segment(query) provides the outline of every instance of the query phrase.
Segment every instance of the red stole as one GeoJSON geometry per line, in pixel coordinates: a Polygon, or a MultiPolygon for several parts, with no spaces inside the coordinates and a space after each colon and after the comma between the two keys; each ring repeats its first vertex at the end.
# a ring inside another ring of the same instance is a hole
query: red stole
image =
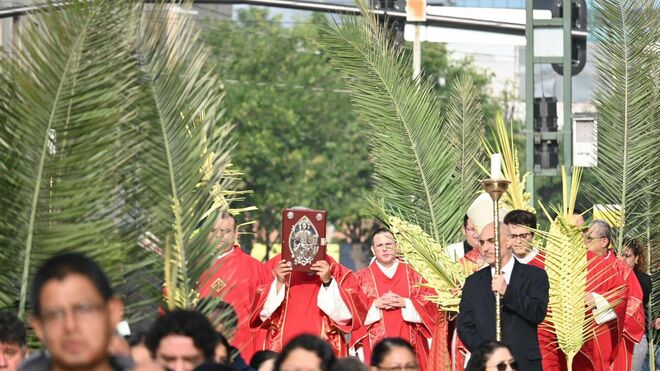
{"type": "Polygon", "coordinates": [[[433,290],[423,287],[419,287],[420,283],[424,282],[422,277],[407,264],[400,262],[394,275],[391,279],[384,274],[375,262],[368,267],[356,273],[360,286],[366,297],[366,305],[369,309],[374,301],[379,297],[390,291],[405,298],[409,298],[422,319],[422,323],[410,323],[403,320],[401,309],[381,310],[381,320],[353,332],[351,343],[362,345],[366,362],[371,358],[371,349],[380,341],[386,337],[399,337],[409,342],[415,350],[422,371],[426,369],[429,352],[428,341],[431,336],[431,331],[434,327],[437,310],[437,306],[424,298],[428,295],[432,295],[433,290]]]}
{"type": "MultiPolygon", "coordinates": [[[[250,326],[254,328],[262,328],[267,330],[265,338],[257,349],[268,349],[278,352],[295,336],[305,333],[316,335],[328,342],[337,357],[347,357],[347,346],[344,339],[344,334],[349,333],[362,324],[366,312],[355,275],[351,271],[334,261],[330,256],[326,256],[326,261],[330,262],[333,279],[337,282],[342,299],[350,311],[353,319],[346,325],[341,325],[335,322],[317,306],[317,297],[322,283],[318,275],[309,275],[303,272],[292,272],[285,287],[285,298],[281,305],[267,320],[262,322],[259,315],[264,305],[274,278],[259,287],[257,301],[250,319],[250,326]]],[[[265,264],[271,271],[278,264],[282,256],[278,254],[265,264]]]]}
{"type": "Polygon", "coordinates": [[[256,296],[258,286],[269,276],[260,262],[243,252],[238,245],[234,245],[233,251],[217,260],[211,268],[205,271],[200,279],[199,293],[201,298],[209,296],[218,297],[232,306],[236,312],[238,321],[235,336],[231,343],[238,349],[244,359],[249,360],[255,351],[255,333],[249,328],[249,319],[256,296]]]}

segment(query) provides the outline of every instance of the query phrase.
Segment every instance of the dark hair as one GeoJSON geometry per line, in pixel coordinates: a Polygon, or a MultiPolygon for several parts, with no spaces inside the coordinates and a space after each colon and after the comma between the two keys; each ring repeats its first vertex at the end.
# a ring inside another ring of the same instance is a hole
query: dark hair
{"type": "Polygon", "coordinates": [[[261,350],[254,353],[250,361],[249,366],[256,370],[265,362],[271,359],[276,359],[278,355],[277,353],[271,350],[261,350]]]}
{"type": "Polygon", "coordinates": [[[467,228],[467,226],[469,218],[467,214],[465,214],[463,220],[463,228],[467,228]]]}
{"type": "Polygon", "coordinates": [[[372,351],[371,360],[371,366],[377,366],[382,363],[384,358],[389,354],[392,349],[396,347],[403,348],[407,349],[414,354],[416,354],[412,347],[408,342],[403,339],[399,338],[385,338],[375,345],[372,351]]]}
{"type": "Polygon", "coordinates": [[[624,253],[626,248],[630,250],[634,256],[638,257],[638,262],[635,264],[634,269],[636,271],[645,272],[646,268],[645,250],[641,244],[636,239],[630,238],[624,238],[623,241],[624,253]]]}
{"type": "Polygon", "coordinates": [[[331,371],[369,371],[369,367],[365,365],[362,361],[355,357],[350,356],[345,358],[339,359],[335,362],[334,366],[331,369],[331,371]]]}
{"type": "Polygon", "coordinates": [[[372,232],[370,236],[370,245],[373,245],[373,242],[376,235],[384,233],[388,233],[392,234],[392,233],[388,228],[380,226],[377,226],[372,232]]]}
{"type": "Polygon", "coordinates": [[[314,353],[321,359],[321,371],[328,371],[335,364],[335,356],[330,347],[325,341],[316,336],[308,334],[303,334],[292,339],[282,350],[275,362],[274,369],[276,371],[280,371],[282,364],[293,351],[297,349],[303,349],[314,353]]]}
{"type": "MultiPolygon", "coordinates": [[[[225,330],[233,333],[237,327],[238,319],[237,314],[233,306],[228,302],[220,300],[216,297],[206,297],[201,300],[196,307],[198,311],[204,312],[208,313],[208,317],[214,328],[221,322],[225,330]]],[[[222,335],[228,334],[226,333],[222,335]]]]}
{"type": "Polygon", "coordinates": [[[68,276],[74,274],[79,274],[89,279],[100,295],[105,301],[109,300],[113,295],[113,291],[109,282],[105,274],[98,264],[91,259],[84,255],[79,253],[63,253],[50,258],[41,265],[36,274],[32,283],[30,296],[33,312],[36,316],[40,316],[40,295],[43,287],[49,280],[63,280],[68,276]]]}
{"type": "Polygon", "coordinates": [[[484,371],[486,367],[488,361],[492,355],[496,350],[502,348],[506,348],[511,354],[511,349],[505,344],[501,342],[495,341],[485,341],[479,345],[476,351],[471,354],[470,359],[464,371],[484,371]]]}
{"type": "MultiPolygon", "coordinates": [[[[215,347],[218,347],[216,346],[221,345],[226,348],[227,358],[227,363],[231,363],[232,357],[232,347],[229,343],[229,342],[225,336],[219,332],[216,331],[217,341],[215,347]]],[[[215,348],[214,349],[214,356],[215,354],[215,348]]]]}
{"type": "Polygon", "coordinates": [[[22,321],[13,313],[6,311],[0,312],[0,343],[13,343],[23,348],[27,343],[26,329],[22,321]]]}
{"type": "Polygon", "coordinates": [[[519,225],[527,227],[531,229],[537,228],[537,223],[536,216],[532,213],[528,211],[519,209],[517,210],[513,210],[507,213],[503,220],[504,223],[508,225],[519,225]]]}
{"type": "Polygon", "coordinates": [[[213,328],[210,322],[205,316],[198,312],[194,311],[177,309],[157,318],[145,338],[145,345],[154,357],[162,339],[169,335],[180,335],[192,338],[196,348],[201,350],[205,358],[209,360],[213,359],[216,345],[218,341],[217,333],[213,328]]]}
{"type": "Polygon", "coordinates": [[[205,362],[200,365],[194,368],[193,371],[234,371],[234,368],[232,366],[225,364],[220,364],[212,362],[205,362]]]}

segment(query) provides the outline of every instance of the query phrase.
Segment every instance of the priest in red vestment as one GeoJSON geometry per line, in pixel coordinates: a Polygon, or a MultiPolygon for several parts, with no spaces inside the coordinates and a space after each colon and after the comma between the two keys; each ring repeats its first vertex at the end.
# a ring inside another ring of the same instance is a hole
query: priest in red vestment
{"type": "Polygon", "coordinates": [[[359,288],[357,279],[354,273],[327,255],[324,260],[319,260],[312,265],[312,272],[292,271],[291,262],[284,261],[279,253],[264,265],[273,272],[271,278],[259,287],[257,300],[250,319],[250,326],[255,329],[266,329],[266,336],[258,350],[267,349],[279,352],[292,338],[304,333],[316,335],[328,342],[337,357],[344,357],[349,353],[345,337],[361,326],[367,313],[362,292],[359,288]]]}
{"type": "Polygon", "coordinates": [[[620,276],[626,286],[625,309],[625,317],[623,323],[622,334],[623,336],[618,343],[618,348],[614,362],[614,369],[623,371],[632,369],[632,355],[635,344],[640,342],[644,334],[645,326],[645,319],[644,310],[642,302],[643,298],[643,292],[636,276],[628,265],[616,257],[615,253],[609,248],[611,240],[611,229],[607,222],[600,220],[594,220],[591,224],[588,232],[589,244],[589,248],[595,253],[603,257],[606,262],[614,268],[620,276]]]}
{"type": "Polygon", "coordinates": [[[352,333],[351,345],[366,363],[370,361],[372,348],[384,338],[393,337],[401,338],[409,342],[415,351],[421,370],[427,370],[429,351],[429,344],[437,315],[437,305],[427,300],[426,296],[435,294],[432,289],[419,286],[426,281],[411,267],[397,258],[396,243],[390,231],[384,228],[378,228],[373,233],[371,250],[375,257],[369,266],[356,273],[360,287],[366,296],[366,305],[368,312],[363,326],[352,333]]]}
{"type": "Polygon", "coordinates": [[[244,252],[235,242],[237,234],[237,227],[235,218],[230,214],[225,212],[218,217],[211,232],[211,237],[217,245],[218,257],[212,267],[205,271],[200,279],[199,292],[201,297],[218,297],[232,306],[236,312],[238,321],[234,338],[230,340],[232,345],[240,351],[242,357],[249,361],[255,351],[255,333],[250,329],[249,319],[256,296],[258,287],[266,280],[269,274],[261,263],[244,252]]]}

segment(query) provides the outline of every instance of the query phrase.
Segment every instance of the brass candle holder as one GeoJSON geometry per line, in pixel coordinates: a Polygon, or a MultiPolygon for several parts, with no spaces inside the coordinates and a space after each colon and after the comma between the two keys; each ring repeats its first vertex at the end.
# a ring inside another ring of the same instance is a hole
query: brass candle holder
{"type": "MultiPolygon", "coordinates": [[[[495,274],[500,274],[501,270],[500,256],[499,205],[499,201],[511,182],[507,180],[499,179],[486,179],[481,181],[481,183],[484,187],[486,192],[490,195],[493,201],[494,230],[495,248],[495,274]]],[[[501,342],[501,296],[496,293],[495,298],[496,304],[495,308],[496,332],[496,340],[501,342]]]]}

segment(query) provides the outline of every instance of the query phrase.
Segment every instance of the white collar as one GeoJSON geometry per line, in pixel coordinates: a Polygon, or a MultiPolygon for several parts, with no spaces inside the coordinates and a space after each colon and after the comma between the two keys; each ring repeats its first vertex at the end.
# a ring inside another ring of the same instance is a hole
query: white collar
{"type": "Polygon", "coordinates": [[[390,267],[386,267],[384,266],[376,260],[375,261],[375,262],[377,266],[381,271],[384,274],[389,278],[392,279],[396,272],[398,267],[399,263],[398,259],[395,259],[394,263],[390,267]]]}
{"type": "Polygon", "coordinates": [[[530,262],[538,255],[539,251],[537,248],[532,248],[532,249],[525,257],[521,258],[518,257],[514,255],[512,256],[521,263],[526,264],[528,264],[530,262]]]}
{"type": "MultiPolygon", "coordinates": [[[[512,258],[503,266],[502,266],[500,270],[504,277],[506,283],[509,284],[512,270],[515,263],[515,260],[512,255],[512,258]]],[[[491,275],[494,276],[495,272],[495,267],[491,265],[491,275]]]]}
{"type": "Polygon", "coordinates": [[[236,247],[234,246],[236,245],[232,245],[232,248],[229,250],[221,254],[217,257],[217,259],[221,259],[227,256],[233,252],[236,247]]]}

